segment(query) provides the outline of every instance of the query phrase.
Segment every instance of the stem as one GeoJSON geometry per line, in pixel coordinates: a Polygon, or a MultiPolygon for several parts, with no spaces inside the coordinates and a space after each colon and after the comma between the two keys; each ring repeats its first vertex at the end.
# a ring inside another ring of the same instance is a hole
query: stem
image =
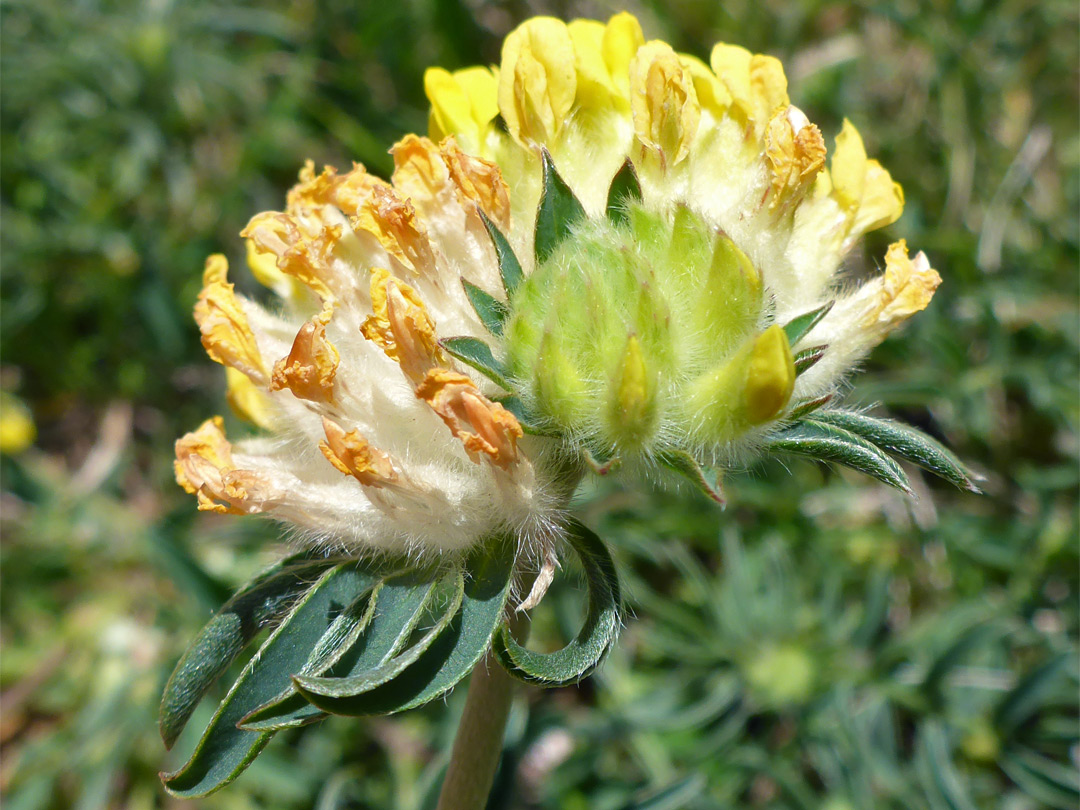
{"type": "MultiPolygon", "coordinates": [[[[450,763],[441,789],[437,810],[484,810],[500,759],[505,728],[517,682],[506,672],[490,652],[472,670],[464,711],[453,744],[450,763]]],[[[528,618],[522,613],[510,620],[511,633],[520,640],[528,631],[528,618]]]]}
{"type": "MultiPolygon", "coordinates": [[[[500,759],[505,728],[517,683],[496,660],[490,650],[472,670],[465,706],[453,744],[449,766],[440,793],[437,810],[485,810],[500,759]]],[[[558,472],[552,476],[558,486],[555,495],[567,506],[584,473],[584,465],[578,457],[568,455],[561,460],[558,472]]],[[[530,624],[528,615],[524,612],[514,614],[508,621],[510,633],[520,644],[528,637],[530,624]]]]}

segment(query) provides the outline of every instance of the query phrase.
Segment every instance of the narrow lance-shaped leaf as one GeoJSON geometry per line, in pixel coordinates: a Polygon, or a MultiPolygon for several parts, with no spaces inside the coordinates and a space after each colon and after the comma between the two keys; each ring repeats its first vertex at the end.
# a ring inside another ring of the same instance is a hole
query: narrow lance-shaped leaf
{"type": "Polygon", "coordinates": [[[941,477],[958,487],[974,493],[981,492],[974,481],[975,476],[958,458],[937,441],[914,428],[889,420],[876,418],[856,412],[834,410],[818,412],[814,417],[815,421],[835,426],[855,434],[883,449],[941,477]]]}
{"type": "Polygon", "coordinates": [[[828,313],[832,308],[835,302],[833,301],[793,319],[783,326],[789,345],[793,346],[814,328],[828,313]]]}
{"type": "Polygon", "coordinates": [[[660,457],[661,462],[669,468],[677,472],[693,484],[708,497],[722,507],[726,506],[726,500],[722,489],[719,472],[714,470],[708,473],[697,460],[687,452],[679,450],[671,450],[663,453],[660,457]]]}
{"type": "Polygon", "coordinates": [[[462,278],[462,284],[463,288],[478,317],[489,332],[496,336],[502,336],[504,324],[509,314],[509,310],[506,304],[500,301],[481,288],[462,278]]]}
{"type": "Polygon", "coordinates": [[[524,275],[520,263],[508,241],[495,224],[491,222],[479,207],[477,209],[494,245],[502,279],[508,298],[512,296],[516,289],[524,279],[524,275]]]}
{"type": "Polygon", "coordinates": [[[161,775],[166,788],[173,795],[184,798],[201,797],[219,789],[233,780],[252,762],[273,734],[240,730],[236,724],[253,709],[274,697],[289,685],[291,675],[300,669],[341,608],[374,584],[375,578],[358,571],[354,562],[332,568],[304,594],[248,663],[216,711],[190,759],[179,771],[161,775]]]}
{"type": "Polygon", "coordinates": [[[466,560],[464,593],[460,608],[427,650],[405,669],[376,687],[352,697],[331,698],[315,693],[306,687],[313,685],[306,679],[297,679],[298,687],[312,703],[327,711],[354,716],[395,713],[422,705],[445,694],[467,675],[488,649],[491,639],[503,617],[511,583],[516,547],[508,538],[500,538],[497,542],[480,548],[466,560]]]}
{"type": "Polygon", "coordinates": [[[585,217],[585,210],[556,170],[551,155],[544,147],[541,151],[543,171],[543,187],[537,213],[535,232],[535,252],[537,264],[542,263],[567,236],[572,225],[585,217]]]}
{"type": "Polygon", "coordinates": [[[159,729],[166,748],[171,748],[200,700],[236,657],[261,629],[285,612],[295,600],[325,568],[333,566],[338,560],[313,558],[309,551],[285,559],[262,573],[226,602],[194,639],[172,673],[164,690],[159,713],[159,729]]]}
{"type": "MultiPolygon", "coordinates": [[[[323,669],[309,663],[297,674],[342,679],[363,675],[383,665],[400,652],[414,631],[436,591],[437,580],[430,572],[413,570],[391,578],[383,582],[374,596],[374,612],[362,635],[333,665],[323,669]]],[[[291,688],[286,698],[279,697],[255,710],[240,722],[245,729],[267,731],[308,724],[324,718],[326,714],[291,688]]]]}
{"type": "Polygon", "coordinates": [[[911,494],[907,478],[900,466],[876,446],[845,430],[807,420],[792,426],[766,439],[766,450],[775,453],[786,453],[808,457],[820,461],[829,461],[847,466],[871,476],[882,482],[911,494]]]}
{"type": "Polygon", "coordinates": [[[638,202],[642,199],[641,186],[632,163],[628,158],[614,177],[609,188],[606,205],[606,214],[609,220],[616,224],[628,224],[629,218],[627,207],[629,203],[638,202]]]}
{"type": "Polygon", "coordinates": [[[827,345],[821,345],[808,348],[797,353],[793,359],[796,375],[802,374],[818,363],[824,356],[827,349],[827,345]]]}
{"type": "Polygon", "coordinates": [[[811,400],[802,400],[794,404],[791,411],[785,419],[796,421],[816,411],[834,398],[834,395],[830,393],[811,400]]]}
{"type": "Polygon", "coordinates": [[[463,336],[446,338],[439,341],[440,345],[455,358],[474,368],[508,391],[512,390],[503,364],[495,358],[489,346],[477,338],[463,336]]]}
{"type": "Polygon", "coordinates": [[[460,608],[464,595],[465,580],[462,571],[458,570],[451,575],[454,585],[448,602],[433,625],[425,630],[420,637],[392,658],[377,666],[347,677],[317,677],[301,674],[294,677],[294,682],[309,701],[312,695],[334,699],[357,697],[391,681],[419,659],[441,635],[455,618],[460,608]]]}
{"type": "Polygon", "coordinates": [[[504,623],[494,638],[493,650],[497,658],[510,674],[526,682],[549,686],[560,686],[577,682],[592,672],[616,639],[621,618],[621,595],[614,563],[600,538],[575,520],[569,527],[568,540],[583,562],[587,583],[588,607],[584,625],[576,638],[559,651],[545,654],[528,650],[517,643],[504,623]]]}

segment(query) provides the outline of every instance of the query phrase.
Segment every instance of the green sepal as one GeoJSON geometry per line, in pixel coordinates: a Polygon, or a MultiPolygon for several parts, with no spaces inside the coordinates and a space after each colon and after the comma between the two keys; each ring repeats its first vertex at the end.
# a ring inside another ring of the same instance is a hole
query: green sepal
{"type": "Polygon", "coordinates": [[[509,310],[506,304],[500,301],[481,288],[462,278],[461,282],[464,290],[474,310],[487,330],[495,336],[502,336],[505,322],[509,315],[509,310]]]}
{"type": "Polygon", "coordinates": [[[660,454],[659,459],[662,464],[681,475],[694,485],[708,497],[722,507],[726,507],[726,500],[722,489],[719,470],[713,470],[710,481],[710,475],[693,456],[683,450],[669,450],[660,454]]]}
{"type": "Polygon", "coordinates": [[[617,455],[601,454],[594,455],[590,450],[586,449],[583,452],[585,463],[593,473],[603,477],[619,467],[621,463],[621,457],[617,455]]]}
{"type": "Polygon", "coordinates": [[[278,695],[289,686],[291,675],[301,669],[312,651],[332,623],[335,611],[375,585],[375,578],[358,570],[354,562],[339,565],[326,572],[296,603],[247,664],[219,706],[188,762],[176,772],[160,775],[169,794],[182,798],[201,797],[220,789],[238,777],[269,741],[273,732],[257,732],[240,729],[236,725],[254,709],[278,695]]]}
{"type": "Polygon", "coordinates": [[[632,163],[629,157],[613,178],[608,192],[606,206],[606,215],[613,224],[629,225],[628,204],[641,201],[642,193],[640,183],[632,163]]]}
{"type": "MultiPolygon", "coordinates": [[[[374,610],[362,636],[329,667],[314,666],[310,660],[299,674],[335,678],[346,678],[362,674],[381,666],[402,650],[434,597],[438,580],[428,572],[414,570],[384,580],[372,598],[374,610]]],[[[251,730],[268,731],[303,725],[323,719],[328,715],[310,703],[291,687],[287,696],[280,696],[253,711],[240,722],[241,727],[251,730]]]]}
{"type": "Polygon", "coordinates": [[[297,689],[314,705],[331,713],[355,716],[390,714],[422,705],[443,695],[464,679],[489,648],[492,637],[502,620],[511,585],[516,547],[507,537],[472,552],[464,566],[464,590],[459,609],[447,613],[453,617],[435,634],[429,647],[389,678],[384,678],[400,655],[409,655],[408,649],[390,661],[378,676],[367,679],[371,684],[357,682],[347,687],[338,686],[305,678],[296,679],[297,689]],[[362,689],[355,695],[345,694],[355,687],[362,689]],[[322,694],[333,691],[335,695],[322,694]]]}
{"type": "Polygon", "coordinates": [[[499,229],[478,206],[477,210],[492,240],[495,249],[501,276],[508,298],[512,296],[514,292],[525,278],[520,263],[508,241],[499,229]]]}
{"type": "Polygon", "coordinates": [[[816,326],[828,313],[836,302],[832,301],[823,306],[795,318],[783,326],[785,332],[788,338],[789,345],[793,346],[816,326]]]}
{"type": "Polygon", "coordinates": [[[791,411],[785,418],[793,422],[797,421],[814,412],[828,403],[835,397],[832,393],[810,400],[802,400],[794,404],[791,411]]]}
{"type": "Polygon", "coordinates": [[[823,358],[828,345],[820,345],[805,349],[795,354],[793,360],[795,371],[797,376],[808,370],[823,358]]]}
{"type": "Polygon", "coordinates": [[[543,171],[543,186],[537,214],[535,230],[535,253],[537,265],[541,264],[568,235],[573,224],[585,217],[585,210],[556,170],[551,156],[546,148],[541,148],[541,156],[543,171]]]}
{"type": "Polygon", "coordinates": [[[505,623],[501,625],[493,640],[492,649],[498,661],[513,676],[528,683],[549,687],[558,687],[578,682],[593,672],[617,638],[622,614],[621,594],[614,563],[600,538],[576,520],[569,525],[568,540],[581,559],[586,574],[588,606],[584,624],[577,637],[561,650],[551,653],[538,653],[524,648],[513,637],[505,623]]]}
{"type": "Polygon", "coordinates": [[[477,370],[507,391],[512,391],[508,378],[508,373],[502,363],[495,358],[489,346],[481,340],[473,337],[464,336],[446,338],[439,341],[440,345],[450,354],[457,359],[477,370]]]}
{"type": "Polygon", "coordinates": [[[313,559],[309,551],[285,559],[260,574],[226,602],[193,640],[173,671],[164,689],[159,712],[159,731],[167,749],[172,747],[201,699],[237,656],[259,631],[286,612],[299,595],[309,587],[312,579],[322,570],[341,561],[329,558],[313,559]]]}
{"type": "Polygon", "coordinates": [[[770,452],[805,456],[816,460],[833,462],[855,469],[908,494],[912,494],[906,475],[896,462],[875,445],[846,430],[810,420],[804,420],[775,434],[766,440],[766,449],[770,452]]]}
{"type": "Polygon", "coordinates": [[[893,455],[900,457],[948,481],[959,488],[975,493],[981,493],[975,482],[975,475],[953,454],[936,440],[912,427],[889,420],[877,418],[854,412],[833,410],[820,412],[813,417],[815,421],[828,424],[854,433],[893,455]]]}

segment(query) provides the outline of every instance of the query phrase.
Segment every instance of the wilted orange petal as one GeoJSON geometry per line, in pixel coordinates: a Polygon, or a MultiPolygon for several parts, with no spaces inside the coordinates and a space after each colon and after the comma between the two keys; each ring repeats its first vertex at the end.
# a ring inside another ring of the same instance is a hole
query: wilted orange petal
{"type": "Polygon", "coordinates": [[[203,279],[204,285],[194,309],[194,315],[202,335],[202,343],[211,359],[226,366],[234,368],[256,381],[265,384],[267,374],[265,365],[246,316],[234,293],[234,286],[227,281],[228,262],[223,255],[215,254],[207,258],[203,279]]]}
{"type": "Polygon", "coordinates": [[[432,368],[416,389],[416,395],[427,402],[450,429],[454,436],[460,439],[472,459],[476,461],[485,456],[493,464],[505,470],[518,461],[517,442],[523,435],[522,428],[515,417],[500,404],[492,402],[482,395],[468,376],[442,368],[432,368]]]}
{"type": "Polygon", "coordinates": [[[337,349],[326,337],[326,327],[332,316],[333,308],[327,305],[320,313],[304,324],[299,331],[294,341],[289,355],[276,363],[273,370],[271,385],[272,391],[287,388],[298,398],[325,403],[332,402],[334,381],[340,359],[337,349]]]}
{"type": "Polygon", "coordinates": [[[319,443],[320,449],[329,462],[343,474],[351,475],[366,486],[383,487],[399,483],[400,477],[387,454],[374,447],[356,430],[347,432],[336,423],[324,417],[323,424],[326,440],[319,443]]]}

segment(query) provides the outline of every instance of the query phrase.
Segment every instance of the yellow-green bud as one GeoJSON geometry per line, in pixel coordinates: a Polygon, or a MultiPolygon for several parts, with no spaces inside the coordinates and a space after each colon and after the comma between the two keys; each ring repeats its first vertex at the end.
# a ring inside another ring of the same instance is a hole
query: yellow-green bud
{"type": "Polygon", "coordinates": [[[694,451],[736,441],[743,432],[779,416],[791,395],[795,372],[785,332],[776,326],[763,329],[763,282],[749,259],[731,240],[684,206],[665,214],[634,204],[622,220],[585,220],[536,267],[515,292],[510,301],[511,316],[505,328],[506,362],[520,397],[539,418],[605,452],[653,455],[672,450],[694,451]]]}

